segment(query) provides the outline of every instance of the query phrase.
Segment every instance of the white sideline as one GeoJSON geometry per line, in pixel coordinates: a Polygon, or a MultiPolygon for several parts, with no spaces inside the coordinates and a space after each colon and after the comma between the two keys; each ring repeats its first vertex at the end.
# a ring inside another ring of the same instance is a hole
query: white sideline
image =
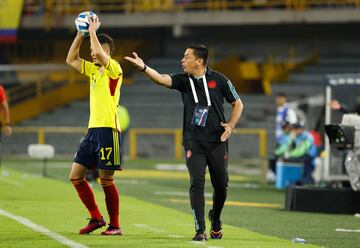
{"type": "Polygon", "coordinates": [[[20,216],[17,216],[6,211],[0,208],[0,215],[10,218],[30,228],[35,231],[43,234],[53,239],[66,246],[73,248],[88,248],[88,247],[70,240],[65,237],[42,226],[34,223],[28,219],[24,218],[20,216]]]}
{"type": "Polygon", "coordinates": [[[349,229],[336,228],[335,231],[340,232],[355,232],[360,233],[360,230],[358,229],[353,230],[349,229]]]}
{"type": "Polygon", "coordinates": [[[0,182],[1,182],[13,185],[19,187],[23,185],[22,183],[11,181],[4,178],[0,177],[0,182]]]}
{"type": "MultiPolygon", "coordinates": [[[[132,224],[136,227],[145,229],[149,230],[153,232],[160,233],[165,233],[166,235],[166,231],[161,229],[155,228],[152,227],[146,224],[142,224],[142,223],[140,224],[132,224]]],[[[197,246],[202,246],[206,248],[224,248],[221,246],[207,246],[207,242],[191,241],[187,241],[190,243],[197,246]]],[[[168,237],[173,238],[183,238],[185,237],[181,235],[167,234],[168,237]]],[[[185,225],[187,225],[186,223],[185,225]]]]}

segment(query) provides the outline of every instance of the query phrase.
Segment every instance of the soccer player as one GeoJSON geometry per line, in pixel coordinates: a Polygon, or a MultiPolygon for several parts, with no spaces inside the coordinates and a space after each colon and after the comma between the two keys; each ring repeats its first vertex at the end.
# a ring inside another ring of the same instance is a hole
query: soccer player
{"type": "Polygon", "coordinates": [[[3,86],[1,84],[0,86],[0,103],[1,109],[3,116],[3,121],[6,123],[1,123],[1,126],[4,126],[4,133],[8,136],[10,136],[12,133],[12,129],[10,125],[10,114],[9,107],[5,90],[3,86]]]}
{"type": "Polygon", "coordinates": [[[117,107],[120,95],[120,87],[122,83],[122,70],[119,64],[111,58],[114,48],[114,43],[111,37],[104,34],[96,35],[96,31],[99,24],[99,19],[91,19],[90,24],[89,31],[91,47],[91,55],[93,62],[85,61],[79,57],[79,50],[84,37],[82,33],[78,32],[69,50],[66,61],[71,66],[81,73],[90,78],[90,116],[87,135],[80,145],[73,162],[69,178],[76,189],[81,200],[88,210],[91,217],[88,225],[80,230],[79,234],[87,234],[106,225],[105,221],[97,206],[92,189],[84,178],[87,170],[95,167],[99,169],[100,181],[104,191],[107,209],[110,219],[109,227],[100,234],[105,235],[122,235],[122,231],[119,223],[119,194],[116,186],[114,183],[114,174],[115,170],[121,170],[120,159],[120,128],[117,115],[117,107]]]}
{"type": "Polygon", "coordinates": [[[228,178],[227,166],[228,162],[228,145],[227,141],[234,129],[241,115],[243,109],[243,105],[231,82],[223,75],[207,66],[208,56],[208,51],[205,46],[198,44],[193,44],[186,49],[183,57],[181,63],[184,73],[172,74],[160,74],[155,70],[146,65],[140,57],[134,52],[132,57],[124,57],[129,61],[154,82],[165,87],[178,90],[182,95],[184,107],[183,122],[183,144],[185,149],[186,159],[186,163],[190,176],[190,201],[195,223],[195,232],[194,241],[207,241],[204,212],[205,203],[204,194],[205,178],[206,166],[209,166],[209,170],[211,178],[211,182],[214,189],[213,196],[213,207],[209,214],[211,225],[210,236],[214,239],[220,239],[222,236],[222,224],[220,218],[227,194],[228,178]],[[229,120],[225,120],[223,104],[224,98],[232,105],[233,109],[229,120]]]}
{"type": "MultiPolygon", "coordinates": [[[[9,107],[7,99],[5,90],[3,86],[1,84],[0,87],[0,111],[2,112],[3,118],[4,123],[1,122],[0,125],[0,145],[2,141],[2,129],[5,134],[5,135],[10,136],[12,133],[12,129],[10,123],[10,114],[9,107]]],[[[1,154],[0,155],[0,168],[1,166],[1,154]]]]}

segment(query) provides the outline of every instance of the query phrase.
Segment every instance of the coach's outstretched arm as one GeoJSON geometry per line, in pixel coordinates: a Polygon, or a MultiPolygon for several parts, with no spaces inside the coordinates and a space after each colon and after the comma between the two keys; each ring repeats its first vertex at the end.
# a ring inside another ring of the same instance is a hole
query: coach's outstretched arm
{"type": "Polygon", "coordinates": [[[78,71],[81,72],[81,66],[82,60],[79,56],[79,52],[84,36],[84,35],[79,32],[78,32],[68,52],[66,60],[66,63],[71,66],[78,71]]]}
{"type": "Polygon", "coordinates": [[[133,52],[133,57],[125,56],[127,57],[123,57],[130,62],[135,66],[141,71],[145,73],[150,79],[156,83],[164,86],[170,88],[172,84],[172,80],[170,76],[167,74],[160,74],[155,70],[147,66],[143,61],[137,54],[138,53],[133,52]]]}

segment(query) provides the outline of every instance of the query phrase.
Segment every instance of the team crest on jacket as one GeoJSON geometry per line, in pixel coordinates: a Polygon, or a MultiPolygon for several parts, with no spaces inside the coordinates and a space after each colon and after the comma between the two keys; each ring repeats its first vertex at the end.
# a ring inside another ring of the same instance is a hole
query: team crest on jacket
{"type": "Polygon", "coordinates": [[[217,84],[215,80],[212,80],[208,81],[208,86],[211,90],[212,89],[216,88],[217,84]]]}
{"type": "Polygon", "coordinates": [[[189,158],[193,155],[192,154],[191,150],[188,150],[186,154],[186,157],[189,158]]]}

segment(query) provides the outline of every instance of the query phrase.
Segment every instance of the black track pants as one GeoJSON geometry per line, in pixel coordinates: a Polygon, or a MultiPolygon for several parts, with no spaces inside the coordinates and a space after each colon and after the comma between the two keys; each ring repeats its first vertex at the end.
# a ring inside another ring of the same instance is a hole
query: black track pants
{"type": "Polygon", "coordinates": [[[204,142],[188,140],[184,142],[186,162],[190,177],[190,191],[189,189],[191,207],[193,212],[195,223],[195,231],[205,231],[205,224],[204,209],[205,205],[204,192],[206,167],[208,164],[212,185],[214,190],[213,193],[213,220],[220,220],[220,216],[226,199],[228,182],[227,163],[228,165],[228,154],[227,143],[217,142],[204,142]]]}

